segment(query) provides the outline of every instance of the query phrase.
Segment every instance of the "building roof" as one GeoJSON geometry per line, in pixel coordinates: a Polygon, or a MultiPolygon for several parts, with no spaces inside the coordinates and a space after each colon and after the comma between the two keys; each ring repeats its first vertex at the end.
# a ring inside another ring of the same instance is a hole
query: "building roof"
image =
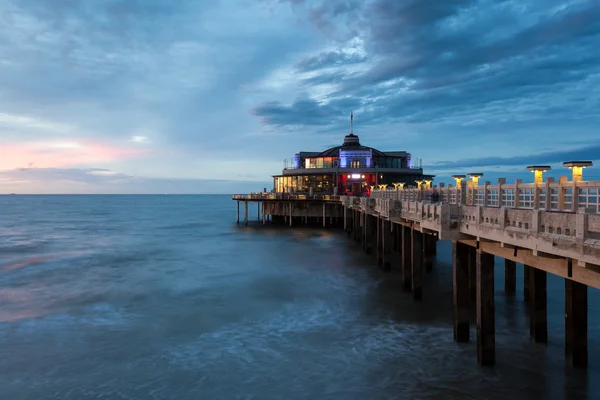
{"type": "Polygon", "coordinates": [[[315,157],[334,157],[339,156],[339,150],[359,150],[372,151],[373,156],[378,157],[384,157],[387,155],[385,153],[373,148],[366,146],[362,146],[357,135],[351,134],[344,136],[344,143],[340,146],[335,146],[320,153],[315,157]]]}

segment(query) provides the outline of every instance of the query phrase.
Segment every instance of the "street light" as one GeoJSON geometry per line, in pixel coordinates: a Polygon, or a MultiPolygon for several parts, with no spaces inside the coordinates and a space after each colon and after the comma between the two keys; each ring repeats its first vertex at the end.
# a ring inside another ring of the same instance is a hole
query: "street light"
{"type": "Polygon", "coordinates": [[[551,169],[551,167],[550,166],[542,165],[532,165],[534,166],[529,166],[526,168],[530,171],[534,172],[534,181],[536,184],[543,183],[543,173],[551,169]]]}
{"type": "MultiPolygon", "coordinates": [[[[479,178],[483,176],[485,174],[481,173],[469,173],[468,175],[472,180],[474,186],[478,186],[478,182],[479,178]]],[[[460,182],[457,183],[457,184],[458,185],[460,182]]]]}
{"type": "Polygon", "coordinates": [[[461,183],[462,180],[466,178],[466,175],[452,175],[452,178],[455,179],[456,183],[456,186],[459,187],[461,183]]]}
{"type": "Polygon", "coordinates": [[[563,162],[563,166],[572,169],[572,176],[573,182],[578,182],[582,180],[582,172],[583,168],[589,167],[593,165],[592,161],[569,161],[567,162],[563,162]]]}

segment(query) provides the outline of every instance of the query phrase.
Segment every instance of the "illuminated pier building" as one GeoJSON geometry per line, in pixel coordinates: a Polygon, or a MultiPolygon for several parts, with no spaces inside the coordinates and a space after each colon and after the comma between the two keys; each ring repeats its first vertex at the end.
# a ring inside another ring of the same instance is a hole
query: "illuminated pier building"
{"type": "Polygon", "coordinates": [[[292,165],[283,169],[281,175],[273,175],[275,192],[287,192],[335,194],[360,196],[369,194],[372,186],[377,188],[381,185],[387,185],[391,187],[395,184],[404,184],[408,187],[415,186],[420,182],[430,183],[433,179],[434,175],[424,175],[421,166],[411,164],[411,154],[405,151],[382,151],[369,147],[361,145],[358,136],[353,133],[351,126],[350,134],[346,135],[342,145],[331,148],[321,152],[300,152],[295,154],[292,165]]]}

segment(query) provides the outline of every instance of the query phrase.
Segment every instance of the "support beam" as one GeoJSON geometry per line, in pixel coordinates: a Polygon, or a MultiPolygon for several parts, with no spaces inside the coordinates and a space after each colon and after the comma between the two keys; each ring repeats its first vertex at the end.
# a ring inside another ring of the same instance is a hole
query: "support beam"
{"type": "Polygon", "coordinates": [[[402,260],[402,274],[403,290],[407,292],[411,291],[412,287],[411,278],[412,255],[411,242],[411,228],[407,226],[402,226],[402,252],[401,256],[402,260]]]}
{"type": "Polygon", "coordinates": [[[323,202],[322,211],[322,223],[323,227],[326,227],[326,204],[327,203],[323,202]]]}
{"type": "Polygon", "coordinates": [[[588,298],[588,289],[586,285],[573,281],[569,279],[565,279],[565,353],[567,364],[572,367],[587,368],[588,364],[588,298]]]}
{"type": "Polygon", "coordinates": [[[411,274],[411,282],[413,299],[416,301],[422,301],[422,285],[423,263],[423,233],[413,228],[411,230],[412,251],[411,252],[412,257],[411,274]]]}
{"type": "Polygon", "coordinates": [[[265,205],[263,201],[262,206],[262,223],[264,226],[266,222],[265,221],[265,216],[264,205],[265,205]]]}
{"type": "Polygon", "coordinates": [[[240,203],[238,199],[237,204],[237,224],[239,224],[240,220],[240,203]]]}
{"type": "Polygon", "coordinates": [[[488,366],[495,365],[495,317],[494,294],[494,256],[478,249],[476,255],[476,277],[477,293],[476,304],[477,326],[477,357],[479,365],[488,366]]]}
{"type": "Polygon", "coordinates": [[[261,202],[257,202],[257,220],[258,220],[262,219],[260,217],[261,206],[261,202]]]}
{"type": "Polygon", "coordinates": [[[452,245],[452,268],[453,290],[454,331],[454,340],[458,342],[468,342],[470,330],[469,323],[469,303],[470,301],[468,260],[469,258],[469,247],[462,243],[453,240],[452,245]]]}
{"type": "Polygon", "coordinates": [[[244,221],[245,225],[248,225],[248,203],[246,200],[244,203],[244,221]]]}
{"type": "Polygon", "coordinates": [[[537,343],[548,343],[547,322],[547,273],[544,271],[530,267],[529,274],[529,280],[530,296],[529,300],[530,308],[530,337],[537,343]]]}
{"type": "Polygon", "coordinates": [[[511,260],[505,259],[505,293],[508,295],[515,295],[516,289],[516,262],[511,260]]]}

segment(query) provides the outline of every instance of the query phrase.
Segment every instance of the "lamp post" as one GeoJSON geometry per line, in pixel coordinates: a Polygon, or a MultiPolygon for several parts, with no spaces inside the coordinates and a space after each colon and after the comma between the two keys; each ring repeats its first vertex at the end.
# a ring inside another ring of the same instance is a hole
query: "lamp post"
{"type": "Polygon", "coordinates": [[[543,183],[543,173],[551,169],[551,167],[550,166],[542,165],[535,165],[531,166],[526,167],[528,170],[533,172],[534,174],[534,183],[539,184],[543,183]]]}
{"type": "Polygon", "coordinates": [[[456,186],[457,188],[460,187],[461,181],[466,178],[466,175],[452,175],[452,178],[455,179],[456,186]]]}
{"type": "MultiPolygon", "coordinates": [[[[478,182],[480,177],[483,177],[484,174],[482,173],[469,173],[468,176],[469,177],[471,178],[473,187],[474,186],[478,186],[478,182]]],[[[459,183],[460,182],[457,182],[457,186],[459,183]]]]}
{"type": "Polygon", "coordinates": [[[572,169],[572,176],[573,182],[578,182],[582,181],[582,172],[583,168],[589,167],[593,165],[592,161],[569,161],[567,162],[563,162],[563,166],[572,169]]]}

